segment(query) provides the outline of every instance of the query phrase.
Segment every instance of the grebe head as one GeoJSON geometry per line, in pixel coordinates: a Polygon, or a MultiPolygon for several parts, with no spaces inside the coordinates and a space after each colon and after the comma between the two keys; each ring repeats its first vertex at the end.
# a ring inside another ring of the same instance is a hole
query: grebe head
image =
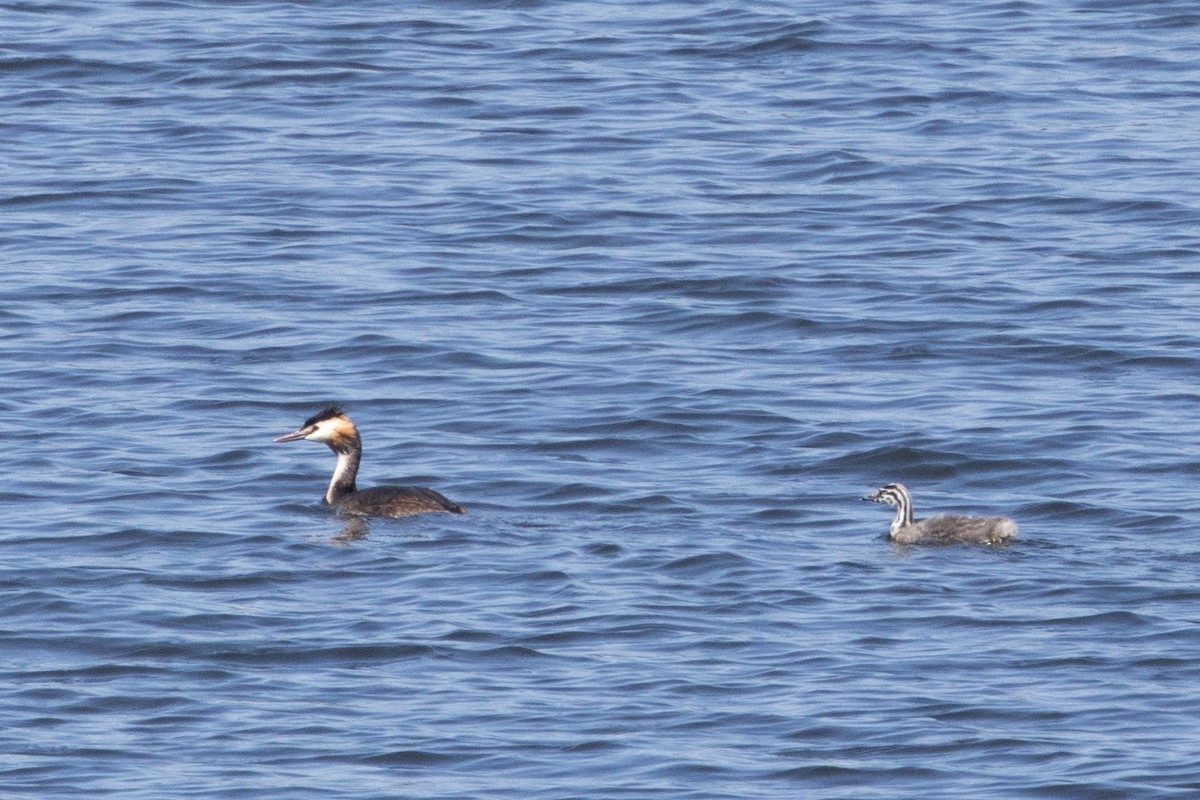
{"type": "Polygon", "coordinates": [[[862,498],[863,500],[883,503],[893,507],[898,507],[911,504],[911,497],[906,487],[902,484],[888,484],[878,489],[873,493],[862,498]]]}
{"type": "Polygon", "coordinates": [[[277,443],[304,440],[309,440],[324,443],[335,450],[358,440],[358,433],[356,428],[339,406],[332,405],[306,420],[300,429],[273,440],[277,443]]]}

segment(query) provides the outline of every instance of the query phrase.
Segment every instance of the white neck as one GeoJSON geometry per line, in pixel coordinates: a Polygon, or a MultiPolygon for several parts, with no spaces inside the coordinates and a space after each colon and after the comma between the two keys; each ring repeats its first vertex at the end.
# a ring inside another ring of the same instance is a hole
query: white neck
{"type": "Polygon", "coordinates": [[[345,495],[356,491],[355,481],[360,459],[360,453],[356,450],[337,452],[337,462],[325,496],[326,503],[333,504],[345,495]]]}

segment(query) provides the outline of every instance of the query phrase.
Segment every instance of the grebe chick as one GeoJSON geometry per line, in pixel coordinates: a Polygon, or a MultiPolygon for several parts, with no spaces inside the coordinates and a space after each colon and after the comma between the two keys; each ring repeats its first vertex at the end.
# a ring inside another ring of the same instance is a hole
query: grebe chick
{"type": "Polygon", "coordinates": [[[361,438],[356,427],[339,406],[330,406],[305,421],[301,428],[278,438],[273,442],[290,442],[304,439],[324,443],[337,455],[337,463],[324,499],[341,514],[356,517],[400,517],[432,512],[466,513],[465,509],[434,490],[422,487],[383,486],[359,491],[356,487],[356,477],[362,454],[361,438]]]}
{"type": "Polygon", "coordinates": [[[1012,519],[1003,516],[985,517],[942,515],[914,522],[911,495],[905,486],[897,483],[884,486],[862,499],[887,504],[896,508],[896,515],[890,526],[888,537],[891,541],[902,544],[938,544],[971,543],[989,545],[1004,544],[1016,537],[1017,525],[1012,519]]]}

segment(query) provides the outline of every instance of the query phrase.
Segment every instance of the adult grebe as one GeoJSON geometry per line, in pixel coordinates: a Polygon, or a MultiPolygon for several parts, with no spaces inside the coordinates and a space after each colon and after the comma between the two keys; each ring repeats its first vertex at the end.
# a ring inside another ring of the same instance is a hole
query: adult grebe
{"type": "Polygon", "coordinates": [[[890,484],[861,499],[891,505],[898,510],[891,524],[888,536],[890,540],[902,544],[939,544],[970,543],[992,545],[1008,543],[1017,535],[1017,525],[1013,520],[1003,516],[983,517],[944,515],[914,522],[911,495],[903,484],[890,484]]]}
{"type": "Polygon", "coordinates": [[[325,443],[337,456],[337,463],[324,499],[341,514],[358,517],[398,517],[430,512],[466,513],[465,509],[434,490],[421,487],[384,486],[358,491],[355,483],[362,452],[361,440],[357,428],[337,405],[326,408],[306,421],[300,429],[278,438],[274,442],[287,442],[305,439],[325,443]]]}

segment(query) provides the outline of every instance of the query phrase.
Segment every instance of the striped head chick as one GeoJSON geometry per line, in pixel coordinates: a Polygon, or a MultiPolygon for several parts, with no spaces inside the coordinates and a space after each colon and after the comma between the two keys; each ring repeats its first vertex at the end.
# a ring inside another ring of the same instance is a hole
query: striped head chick
{"type": "Polygon", "coordinates": [[[871,494],[861,498],[865,500],[885,504],[897,509],[897,514],[890,526],[889,537],[894,538],[898,531],[913,524],[912,505],[911,495],[903,484],[893,483],[881,487],[871,494]]]}
{"type": "Polygon", "coordinates": [[[893,483],[882,487],[862,499],[886,504],[896,509],[896,514],[889,528],[888,539],[899,544],[943,544],[968,543],[986,545],[997,545],[1010,543],[1017,535],[1017,525],[1011,518],[1000,516],[987,517],[956,515],[942,515],[920,520],[914,520],[911,495],[903,484],[893,483]]]}

